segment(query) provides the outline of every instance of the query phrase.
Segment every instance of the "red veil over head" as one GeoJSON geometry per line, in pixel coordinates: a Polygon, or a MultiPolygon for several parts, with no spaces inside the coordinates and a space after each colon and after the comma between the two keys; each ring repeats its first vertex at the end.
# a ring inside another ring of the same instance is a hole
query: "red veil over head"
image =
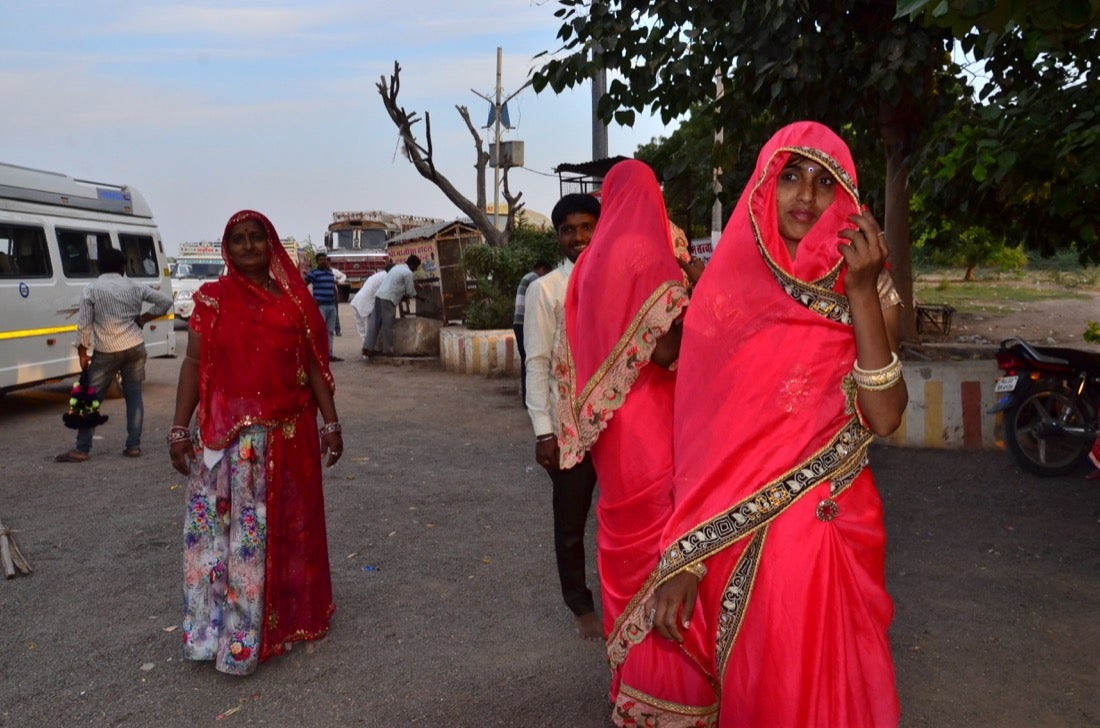
{"type": "Polygon", "coordinates": [[[298,413],[313,399],[306,382],[311,363],[316,363],[331,388],[335,385],[328,363],[327,334],[324,321],[296,265],[291,260],[269,218],[258,212],[244,209],[229,218],[222,238],[222,255],[228,274],[200,288],[192,327],[203,335],[203,355],[200,371],[200,388],[205,394],[199,406],[200,433],[206,446],[221,449],[244,424],[272,425],[298,413]],[[247,221],[258,221],[266,231],[270,249],[269,274],[277,283],[283,296],[277,296],[240,273],[229,256],[228,240],[232,227],[247,221]],[[286,388],[282,383],[296,381],[300,386],[286,388]],[[279,331],[288,334],[285,340],[275,336],[279,331]],[[283,341],[279,351],[272,349],[283,341]]]}
{"type": "Polygon", "coordinates": [[[652,170],[641,161],[628,160],[615,164],[603,182],[601,215],[590,244],[581,254],[572,273],[564,305],[564,333],[555,356],[555,379],[559,384],[558,406],[562,467],[570,467],[580,461],[624,399],[642,367],[647,364],[657,341],[687,306],[687,296],[676,255],[662,193],[652,170]]]}

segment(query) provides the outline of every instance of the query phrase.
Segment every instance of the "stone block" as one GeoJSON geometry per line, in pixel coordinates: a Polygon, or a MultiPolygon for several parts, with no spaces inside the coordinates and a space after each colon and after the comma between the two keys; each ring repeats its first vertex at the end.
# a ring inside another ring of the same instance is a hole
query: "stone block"
{"type": "Polygon", "coordinates": [[[440,352],[440,331],[443,326],[441,321],[434,319],[419,317],[404,317],[395,321],[394,328],[394,353],[398,356],[423,356],[438,357],[440,352]]]}

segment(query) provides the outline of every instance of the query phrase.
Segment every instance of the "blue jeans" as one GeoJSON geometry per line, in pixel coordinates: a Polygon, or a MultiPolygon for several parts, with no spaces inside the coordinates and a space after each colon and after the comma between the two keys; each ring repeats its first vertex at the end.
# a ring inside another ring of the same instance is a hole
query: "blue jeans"
{"type": "MultiPolygon", "coordinates": [[[[121,375],[121,387],[126,405],[127,435],[125,448],[140,448],[144,414],[142,392],[142,383],[145,378],[145,365],[147,358],[147,352],[144,343],[132,348],[116,352],[105,352],[95,351],[89,366],[89,384],[94,388],[101,402],[116,375],[121,375]]],[[[95,428],[78,428],[75,449],[86,454],[90,452],[95,428]]]]}
{"type": "Polygon", "coordinates": [[[333,355],[334,339],[337,316],[337,308],[335,304],[318,304],[319,309],[324,319],[328,335],[329,343],[329,353],[330,357],[333,355]]]}

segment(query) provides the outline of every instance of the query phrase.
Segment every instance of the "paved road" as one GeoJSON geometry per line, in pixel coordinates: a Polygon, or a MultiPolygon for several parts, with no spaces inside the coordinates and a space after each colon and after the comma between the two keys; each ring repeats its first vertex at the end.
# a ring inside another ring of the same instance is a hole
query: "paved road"
{"type": "MultiPolygon", "coordinates": [[[[338,405],[345,428],[346,456],[326,477],[328,525],[337,612],[328,639],[267,663],[250,679],[231,678],[179,659],[181,480],[169,467],[162,443],[170,418],[178,360],[152,360],[147,385],[146,458],[121,458],[124,412],[119,399],[104,405],[110,417],[87,464],[54,464],[51,457],[72,443],[60,420],[67,394],[66,384],[30,390],[0,399],[0,518],[14,530],[36,573],[0,582],[0,726],[392,725],[605,727],[607,674],[600,647],[576,639],[556,588],[550,531],[548,479],[530,465],[530,431],[513,382],[450,374],[431,366],[366,366],[353,358],[357,342],[346,336],[337,340],[338,405]]],[[[1017,471],[1003,454],[878,448],[871,453],[886,505],[889,536],[888,583],[898,609],[892,633],[905,726],[1100,726],[1100,619],[1100,487],[1077,476],[1043,481],[1017,471]]]]}

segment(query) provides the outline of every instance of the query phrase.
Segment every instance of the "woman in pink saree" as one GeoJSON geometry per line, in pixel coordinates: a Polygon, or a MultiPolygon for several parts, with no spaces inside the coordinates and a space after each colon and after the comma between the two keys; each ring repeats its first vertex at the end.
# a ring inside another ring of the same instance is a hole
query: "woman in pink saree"
{"type": "Polygon", "coordinates": [[[898,426],[908,398],[896,353],[898,298],[884,267],[887,252],[884,231],[859,202],[855,170],[848,147],[821,124],[802,122],[780,129],[760,152],[754,175],[736,207],[685,317],[674,417],[674,511],[662,534],[663,552],[652,581],[658,585],[623,620],[653,639],[678,643],[704,667],[720,690],[719,725],[733,727],[895,726],[900,716],[887,630],[893,605],[885,589],[885,542],[881,503],[866,462],[872,434],[887,435],[898,426]]]}
{"type": "Polygon", "coordinates": [[[672,418],[675,375],[671,368],[679,349],[680,319],[689,299],[686,274],[696,278],[702,267],[687,260],[686,248],[677,258],[661,191],[652,171],[644,164],[630,159],[614,166],[603,183],[601,217],[589,246],[581,255],[572,274],[564,306],[564,333],[556,355],[555,378],[559,383],[559,442],[563,467],[573,466],[590,449],[600,482],[597,541],[605,631],[612,674],[611,695],[616,725],[646,724],[659,716],[659,725],[708,726],[716,709],[713,689],[687,653],[676,643],[655,639],[636,646],[637,633],[623,628],[620,617],[642,593],[659,555],[661,530],[672,511],[672,418]]]}

